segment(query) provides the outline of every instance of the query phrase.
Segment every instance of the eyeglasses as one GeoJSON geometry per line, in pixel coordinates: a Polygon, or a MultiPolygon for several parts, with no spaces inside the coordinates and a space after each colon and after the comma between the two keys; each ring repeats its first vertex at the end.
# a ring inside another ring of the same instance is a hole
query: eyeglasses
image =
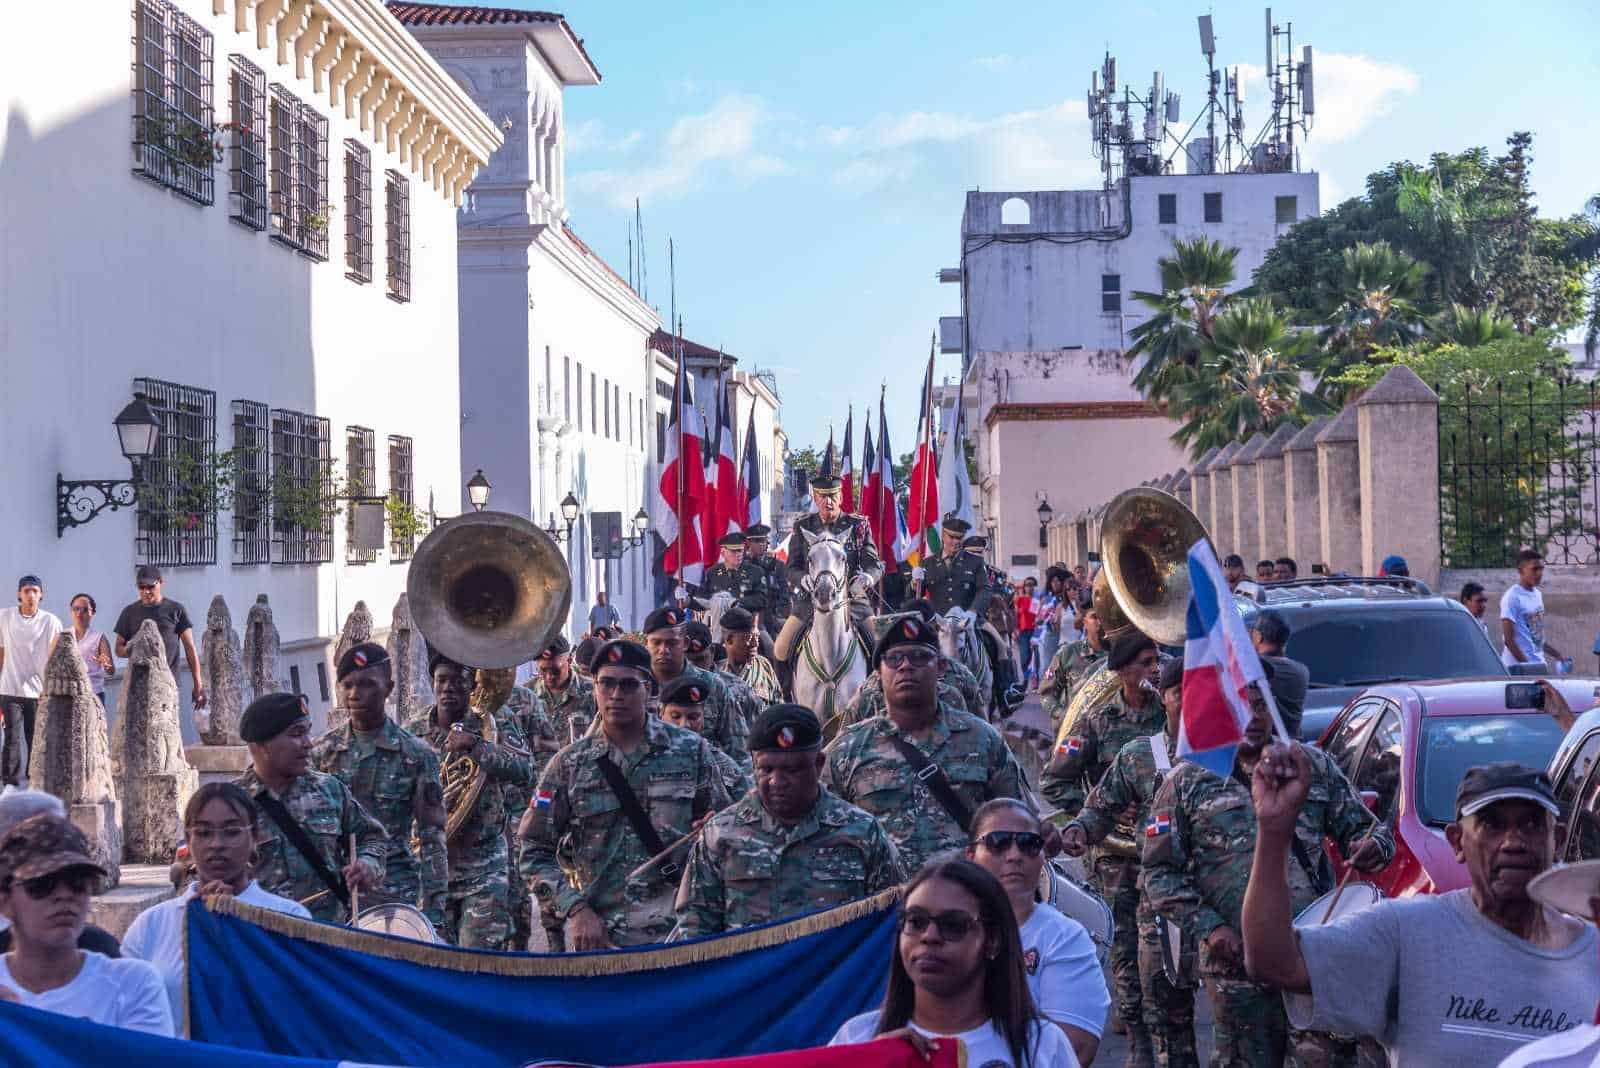
{"type": "Polygon", "coordinates": [[[619,678],[607,676],[595,678],[595,686],[603,692],[610,694],[632,695],[638,692],[645,684],[642,680],[635,678],[619,678]]]}
{"type": "Polygon", "coordinates": [[[1036,856],[1041,853],[1044,843],[1043,836],[1036,832],[1012,831],[992,831],[981,836],[979,841],[987,850],[999,854],[1006,853],[1014,844],[1024,856],[1036,856]]]}
{"type": "Polygon", "coordinates": [[[248,830],[243,823],[232,823],[220,825],[198,823],[188,828],[188,836],[192,841],[201,842],[221,841],[225,845],[231,846],[238,843],[248,830]]]}
{"type": "Polygon", "coordinates": [[[916,936],[922,936],[931,925],[937,929],[940,938],[947,942],[961,942],[982,924],[979,918],[963,912],[949,912],[933,915],[921,909],[914,908],[903,911],[899,919],[900,932],[916,936]]]}
{"type": "Polygon", "coordinates": [[[918,669],[929,667],[936,662],[939,654],[931,650],[923,649],[896,650],[885,652],[880,661],[894,670],[910,667],[918,669]]]}
{"type": "Polygon", "coordinates": [[[90,893],[95,877],[93,873],[80,869],[67,869],[29,879],[19,880],[27,895],[36,900],[42,900],[50,896],[60,884],[64,884],[76,895],[86,895],[90,893]]]}

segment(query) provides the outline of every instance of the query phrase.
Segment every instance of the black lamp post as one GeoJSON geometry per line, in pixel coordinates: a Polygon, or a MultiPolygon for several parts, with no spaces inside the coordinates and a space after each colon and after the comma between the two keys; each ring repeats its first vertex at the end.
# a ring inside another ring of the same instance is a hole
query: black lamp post
{"type": "Polygon", "coordinates": [[[147,402],[143,393],[135,393],[133,400],[113,419],[121,453],[130,462],[131,478],[124,480],[110,479],[68,480],[57,473],[58,511],[57,517],[58,539],[69,528],[86,524],[102,511],[129,507],[136,503],[139,486],[143,483],[142,464],[155,453],[162,425],[160,420],[147,402]]]}
{"type": "Polygon", "coordinates": [[[560,503],[560,509],[565,526],[564,531],[556,527],[555,516],[551,515],[545,532],[558,543],[567,542],[571,537],[571,533],[580,509],[580,505],[574,494],[570,490],[560,503]]]}
{"type": "Polygon", "coordinates": [[[642,506],[637,513],[633,516],[632,521],[634,532],[630,535],[625,536],[625,540],[629,548],[637,548],[643,544],[649,524],[649,516],[642,506]]]}
{"type": "Polygon", "coordinates": [[[488,503],[492,488],[490,483],[485,476],[482,469],[478,469],[475,474],[466,484],[469,500],[475,511],[480,512],[484,510],[488,503]]]}
{"type": "Polygon", "coordinates": [[[1039,531],[1039,548],[1048,548],[1047,528],[1053,517],[1053,511],[1046,497],[1041,496],[1037,511],[1040,526],[1039,531]]]}

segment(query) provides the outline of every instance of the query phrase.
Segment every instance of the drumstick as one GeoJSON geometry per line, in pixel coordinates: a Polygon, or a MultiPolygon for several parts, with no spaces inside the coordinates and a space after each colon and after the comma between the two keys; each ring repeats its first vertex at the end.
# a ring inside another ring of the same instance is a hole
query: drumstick
{"type": "Polygon", "coordinates": [[[716,814],[714,809],[706,815],[701,823],[666,847],[660,852],[652,856],[630,872],[624,881],[630,881],[640,876],[662,861],[666,859],[681,846],[699,833],[712,816],[716,814]]]}
{"type": "MultiPolygon", "coordinates": [[[[350,893],[350,912],[352,923],[359,914],[359,887],[352,883],[349,887],[350,893]]],[[[357,859],[357,836],[352,832],[349,836],[349,852],[351,864],[355,863],[357,859]]]]}
{"type": "MultiPolygon", "coordinates": [[[[1351,877],[1355,871],[1354,863],[1349,863],[1346,871],[1337,884],[1333,897],[1319,922],[1319,926],[1326,924],[1331,917],[1351,877]]],[[[1377,828],[1377,824],[1367,833],[1351,852],[1352,859],[1371,839],[1377,828]]]]}

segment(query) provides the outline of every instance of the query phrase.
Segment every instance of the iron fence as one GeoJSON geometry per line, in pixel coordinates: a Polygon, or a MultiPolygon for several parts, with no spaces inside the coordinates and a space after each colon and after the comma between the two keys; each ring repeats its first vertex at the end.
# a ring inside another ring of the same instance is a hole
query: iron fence
{"type": "Polygon", "coordinates": [[[1445,568],[1513,567],[1517,552],[1526,546],[1540,550],[1549,564],[1600,564],[1600,425],[1600,392],[1595,383],[1532,375],[1523,381],[1435,388],[1439,395],[1439,473],[1441,550],[1445,568]]]}

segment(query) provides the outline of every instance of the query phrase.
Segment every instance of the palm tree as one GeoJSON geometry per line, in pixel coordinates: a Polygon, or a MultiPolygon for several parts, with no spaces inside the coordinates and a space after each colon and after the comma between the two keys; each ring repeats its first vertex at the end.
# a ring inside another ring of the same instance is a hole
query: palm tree
{"type": "Polygon", "coordinates": [[[1407,345],[1418,338],[1425,319],[1417,303],[1422,296],[1428,267],[1383,241],[1371,243],[1361,242],[1343,250],[1340,275],[1335,293],[1330,294],[1325,327],[1318,338],[1328,358],[1324,378],[1363,358],[1380,345],[1407,345]]]}
{"type": "Polygon", "coordinates": [[[1212,337],[1206,342],[1197,364],[1182,369],[1173,383],[1170,408],[1182,424],[1173,437],[1197,455],[1212,447],[1247,438],[1258,431],[1271,432],[1286,422],[1302,423],[1306,414],[1323,414],[1329,406],[1302,388],[1302,375],[1308,372],[1309,336],[1295,330],[1268,298],[1237,299],[1214,317],[1212,337]]]}
{"type": "Polygon", "coordinates": [[[1172,255],[1158,259],[1161,292],[1134,291],[1131,297],[1154,312],[1151,317],[1128,333],[1134,342],[1127,351],[1128,357],[1144,357],[1133,383],[1152,401],[1164,400],[1180,374],[1178,369],[1195,366],[1205,343],[1211,338],[1214,320],[1230,299],[1226,289],[1236,278],[1235,263],[1239,250],[1202,236],[1191,240],[1174,239],[1172,255]]]}
{"type": "MultiPolygon", "coordinates": [[[[1593,360],[1600,347],[1600,269],[1596,269],[1592,277],[1591,286],[1592,290],[1585,331],[1585,354],[1588,359],[1593,360]]],[[[1592,257],[1600,254],[1600,232],[1591,231],[1590,236],[1581,251],[1592,257]]],[[[1587,202],[1586,212],[1590,217],[1600,220],[1600,195],[1596,195],[1587,202]]]]}
{"type": "Polygon", "coordinates": [[[1430,338],[1436,341],[1472,347],[1516,336],[1515,324],[1497,314],[1494,308],[1470,308],[1453,303],[1428,322],[1427,328],[1430,338]]]}

